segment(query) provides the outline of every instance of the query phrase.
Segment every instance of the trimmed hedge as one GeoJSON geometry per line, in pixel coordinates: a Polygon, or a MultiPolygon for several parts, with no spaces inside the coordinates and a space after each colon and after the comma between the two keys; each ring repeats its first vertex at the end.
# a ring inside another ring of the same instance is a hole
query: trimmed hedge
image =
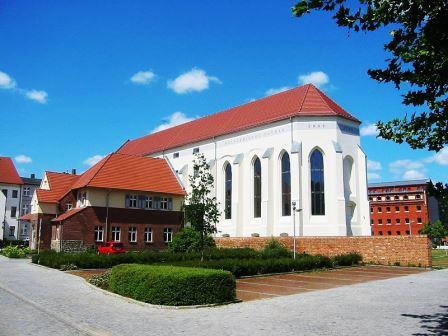
{"type": "Polygon", "coordinates": [[[152,304],[178,306],[210,304],[229,302],[235,300],[236,294],[235,290],[236,286],[235,279],[231,273],[226,271],[197,268],[180,267],[170,266],[158,266],[127,264],[112,267],[111,274],[109,280],[109,290],[117,294],[152,304]]]}
{"type": "Polygon", "coordinates": [[[27,254],[31,253],[29,247],[20,248],[18,245],[11,245],[3,248],[2,252],[0,253],[9,258],[26,258],[27,254]]]}

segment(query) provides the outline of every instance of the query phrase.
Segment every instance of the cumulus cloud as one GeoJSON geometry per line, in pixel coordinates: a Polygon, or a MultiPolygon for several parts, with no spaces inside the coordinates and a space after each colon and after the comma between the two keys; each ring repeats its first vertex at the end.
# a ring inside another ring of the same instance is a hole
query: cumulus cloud
{"type": "Polygon", "coordinates": [[[204,70],[197,68],[193,68],[193,69],[180,75],[176,79],[167,81],[167,87],[171,89],[175,92],[179,94],[183,94],[193,92],[200,92],[209,88],[211,82],[213,82],[221,85],[221,81],[216,77],[212,76],[208,76],[204,70]]]}
{"type": "Polygon", "coordinates": [[[97,154],[90,157],[88,158],[83,161],[83,164],[90,166],[92,166],[94,165],[104,158],[106,156],[97,154]]]}
{"type": "Polygon", "coordinates": [[[298,76],[298,82],[301,84],[307,84],[309,83],[314,85],[318,87],[321,87],[329,83],[330,81],[329,77],[325,72],[321,71],[315,71],[307,74],[303,74],[298,76]]]}
{"type": "Polygon", "coordinates": [[[436,162],[437,164],[447,166],[448,164],[448,147],[445,147],[440,150],[440,151],[436,153],[432,156],[426,159],[425,162],[431,163],[432,162],[436,162]]]}
{"type": "Polygon", "coordinates": [[[27,164],[32,162],[32,158],[28,156],[22,154],[20,155],[19,155],[14,158],[17,163],[23,163],[27,164]]]}
{"type": "Polygon", "coordinates": [[[16,83],[14,79],[6,73],[1,71],[0,72],[0,88],[5,89],[12,89],[16,87],[16,83]]]}
{"type": "Polygon", "coordinates": [[[368,160],[367,162],[367,166],[368,170],[381,170],[382,168],[382,166],[380,162],[372,160],[368,160]]]}
{"type": "Polygon", "coordinates": [[[163,123],[155,128],[152,132],[153,133],[161,131],[181,124],[194,120],[196,118],[191,118],[186,116],[183,112],[177,111],[172,114],[166,118],[165,118],[163,123]]]}
{"type": "Polygon", "coordinates": [[[41,104],[43,104],[47,103],[47,99],[48,95],[47,92],[40,90],[30,90],[25,92],[25,96],[29,99],[37,102],[41,104]]]}
{"type": "Polygon", "coordinates": [[[368,180],[377,180],[381,179],[381,176],[377,173],[369,172],[367,175],[368,180]]]}
{"type": "Polygon", "coordinates": [[[403,175],[403,179],[423,179],[426,177],[423,172],[413,169],[409,169],[411,170],[406,170],[403,175]]]}
{"type": "Polygon", "coordinates": [[[274,88],[269,89],[265,92],[265,96],[269,96],[272,95],[289,90],[292,87],[286,86],[282,86],[284,87],[274,88]]]}
{"type": "Polygon", "coordinates": [[[377,136],[379,133],[376,124],[372,123],[371,124],[367,124],[363,126],[361,126],[360,131],[360,135],[363,136],[377,136]]]}
{"type": "Polygon", "coordinates": [[[138,85],[147,85],[154,81],[156,77],[155,73],[149,70],[147,71],[140,71],[134,74],[130,79],[131,82],[138,85]]]}

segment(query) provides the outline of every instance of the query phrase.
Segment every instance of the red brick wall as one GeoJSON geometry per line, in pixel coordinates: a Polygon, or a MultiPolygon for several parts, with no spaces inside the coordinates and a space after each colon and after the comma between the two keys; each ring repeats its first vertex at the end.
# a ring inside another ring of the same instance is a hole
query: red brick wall
{"type": "MultiPolygon", "coordinates": [[[[111,240],[111,227],[120,227],[121,231],[121,241],[127,250],[157,249],[155,250],[165,249],[166,245],[163,239],[163,230],[166,228],[172,228],[174,234],[178,232],[181,226],[183,218],[182,212],[172,211],[151,210],[116,208],[109,208],[109,230],[108,238],[103,241],[111,240]],[[152,227],[153,243],[144,243],[144,231],[145,227],[152,227]],[[128,235],[129,227],[137,227],[137,242],[133,243],[129,242],[128,235]]],[[[86,209],[63,221],[62,230],[62,240],[82,240],[85,245],[96,245],[100,243],[94,242],[94,227],[102,225],[105,233],[106,208],[100,207],[87,207],[86,209]]]]}
{"type": "Polygon", "coordinates": [[[35,246],[37,250],[38,243],[39,233],[39,223],[42,218],[41,227],[42,230],[40,244],[40,249],[50,249],[51,244],[52,230],[52,225],[51,220],[56,216],[51,214],[35,214],[29,223],[34,227],[35,237],[31,237],[31,229],[30,232],[30,244],[33,239],[37,242],[35,246]]]}
{"type": "MultiPolygon", "coordinates": [[[[320,254],[328,256],[332,256],[343,253],[356,252],[360,253],[363,257],[363,262],[386,265],[393,265],[399,262],[403,267],[407,265],[429,267],[432,265],[431,260],[431,247],[430,240],[425,236],[398,236],[380,237],[361,236],[357,237],[303,237],[297,238],[297,251],[300,253],[305,252],[311,254],[320,254]]],[[[256,249],[262,249],[271,238],[269,237],[250,237],[232,238],[215,238],[218,247],[248,247],[256,249]]],[[[281,243],[292,250],[293,248],[293,241],[292,237],[276,237],[281,243]]]]}

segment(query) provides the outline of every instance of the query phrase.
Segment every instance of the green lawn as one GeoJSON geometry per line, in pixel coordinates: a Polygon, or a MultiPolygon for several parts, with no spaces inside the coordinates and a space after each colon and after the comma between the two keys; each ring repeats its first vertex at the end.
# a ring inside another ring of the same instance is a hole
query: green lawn
{"type": "Polygon", "coordinates": [[[432,261],[433,267],[440,268],[448,268],[448,250],[432,250],[432,261]]]}

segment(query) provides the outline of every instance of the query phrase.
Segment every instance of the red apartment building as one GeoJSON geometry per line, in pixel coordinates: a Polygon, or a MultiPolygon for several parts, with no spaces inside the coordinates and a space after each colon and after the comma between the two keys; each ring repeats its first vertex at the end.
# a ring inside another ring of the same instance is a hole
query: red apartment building
{"type": "Polygon", "coordinates": [[[370,205],[371,231],[373,236],[394,235],[418,235],[420,231],[427,222],[438,220],[438,204],[435,198],[429,196],[427,190],[429,180],[413,180],[407,181],[376,183],[369,184],[368,189],[368,193],[370,205]]]}

